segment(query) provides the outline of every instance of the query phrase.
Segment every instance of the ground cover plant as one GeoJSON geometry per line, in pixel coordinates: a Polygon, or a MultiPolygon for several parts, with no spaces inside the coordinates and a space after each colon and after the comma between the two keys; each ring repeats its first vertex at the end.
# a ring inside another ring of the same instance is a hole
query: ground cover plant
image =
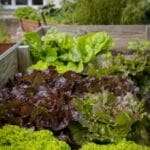
{"type": "Polygon", "coordinates": [[[118,51],[111,50],[113,43],[112,39],[106,32],[91,33],[79,36],[75,36],[57,31],[52,29],[45,36],[41,37],[35,32],[25,34],[25,42],[29,45],[32,58],[34,65],[28,68],[26,73],[17,73],[14,80],[9,82],[4,86],[0,88],[0,126],[11,124],[36,130],[46,129],[52,131],[56,137],[66,142],[73,148],[77,145],[76,149],[117,149],[119,150],[125,148],[138,150],[149,149],[146,145],[150,145],[150,114],[149,110],[150,106],[150,58],[149,41],[136,40],[129,43],[128,50],[118,51]]]}

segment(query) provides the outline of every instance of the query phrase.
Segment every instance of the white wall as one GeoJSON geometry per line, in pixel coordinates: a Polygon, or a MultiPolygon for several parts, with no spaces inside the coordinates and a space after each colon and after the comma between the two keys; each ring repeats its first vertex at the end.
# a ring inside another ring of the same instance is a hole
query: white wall
{"type": "MultiPolygon", "coordinates": [[[[50,2],[54,3],[56,7],[60,7],[60,5],[62,0],[43,0],[43,5],[46,5],[50,2]]],[[[17,0],[11,0],[12,2],[12,4],[11,5],[7,5],[3,7],[6,9],[14,9],[18,7],[22,7],[25,5],[19,5],[21,6],[17,5],[16,7],[15,1],[17,0]]],[[[28,0],[28,6],[31,6],[35,8],[38,8],[38,6],[32,5],[32,0],[28,0]]]]}
{"type": "Polygon", "coordinates": [[[60,4],[62,0],[49,0],[54,3],[56,7],[60,7],[60,4]]]}

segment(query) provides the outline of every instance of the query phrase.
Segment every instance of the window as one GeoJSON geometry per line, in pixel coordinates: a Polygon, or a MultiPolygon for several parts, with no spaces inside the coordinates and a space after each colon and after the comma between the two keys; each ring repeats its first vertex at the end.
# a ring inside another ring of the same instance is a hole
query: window
{"type": "Polygon", "coordinates": [[[16,5],[27,5],[27,3],[28,5],[27,0],[16,0],[16,5]]]}
{"type": "Polygon", "coordinates": [[[0,3],[3,5],[11,5],[11,0],[0,0],[0,3]]]}
{"type": "Polygon", "coordinates": [[[43,0],[32,0],[32,4],[35,5],[43,5],[43,0]]]}

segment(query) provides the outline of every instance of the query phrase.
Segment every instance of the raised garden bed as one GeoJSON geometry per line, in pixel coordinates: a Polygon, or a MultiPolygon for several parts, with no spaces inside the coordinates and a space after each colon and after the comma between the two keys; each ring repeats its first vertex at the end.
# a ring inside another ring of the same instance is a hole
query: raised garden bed
{"type": "Polygon", "coordinates": [[[9,79],[13,79],[14,75],[18,72],[18,47],[20,44],[20,42],[18,42],[18,43],[10,45],[6,45],[5,48],[4,46],[1,52],[0,59],[0,86],[1,86],[7,82],[8,82],[9,79]]]}
{"type": "Polygon", "coordinates": [[[11,43],[11,44],[2,43],[4,44],[0,43],[0,55],[13,46],[14,44],[11,43]]]}
{"type": "MultiPolygon", "coordinates": [[[[37,145],[40,147],[44,144],[44,148],[39,149],[45,150],[48,146],[52,145],[52,141],[56,142],[58,139],[65,141],[67,145],[62,143],[58,146],[65,146],[65,150],[75,149],[86,150],[98,150],[110,148],[118,150],[128,149],[143,150],[141,149],[149,150],[150,148],[145,145],[149,145],[150,137],[149,130],[150,126],[149,109],[150,107],[149,102],[150,98],[149,91],[149,84],[150,66],[149,61],[150,57],[149,48],[150,42],[139,40],[130,43],[127,52],[118,51],[114,53],[111,51],[112,47],[112,38],[106,33],[96,33],[78,36],[74,36],[51,29],[47,33],[42,39],[40,35],[36,33],[25,33],[26,42],[29,46],[29,49],[33,63],[28,69],[28,73],[17,73],[12,81],[8,83],[0,89],[0,125],[13,124],[36,130],[46,129],[51,131],[38,132],[14,127],[14,134],[25,132],[28,138],[19,137],[24,141],[23,146],[32,145],[35,150],[37,145]],[[36,141],[29,142],[32,137],[28,136],[32,131],[33,138],[38,134],[36,141]],[[57,140],[53,138],[53,134],[58,138],[57,140]],[[43,135],[45,140],[39,139],[43,135]]],[[[5,143],[1,146],[10,146],[18,148],[22,145],[22,141],[18,141],[10,140],[9,145],[5,143]]],[[[0,131],[5,133],[5,130],[12,132],[12,126],[6,126],[0,131]]],[[[42,34],[44,30],[40,30],[39,33],[42,34]]],[[[27,48],[21,55],[29,50],[27,48]]],[[[10,139],[14,139],[12,135],[10,139]]]]}

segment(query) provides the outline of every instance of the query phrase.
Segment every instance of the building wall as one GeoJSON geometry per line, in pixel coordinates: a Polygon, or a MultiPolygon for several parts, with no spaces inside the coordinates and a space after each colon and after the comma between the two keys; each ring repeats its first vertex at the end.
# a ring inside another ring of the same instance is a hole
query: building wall
{"type": "MultiPolygon", "coordinates": [[[[5,10],[6,9],[15,9],[19,7],[30,6],[32,6],[34,8],[38,8],[40,7],[36,5],[32,5],[32,0],[28,0],[28,4],[26,5],[16,5],[16,0],[11,0],[11,5],[5,5],[3,6],[5,10]]],[[[43,0],[43,5],[46,5],[51,2],[55,4],[55,6],[59,8],[60,6],[61,8],[61,4],[62,0],[43,0]]]]}

